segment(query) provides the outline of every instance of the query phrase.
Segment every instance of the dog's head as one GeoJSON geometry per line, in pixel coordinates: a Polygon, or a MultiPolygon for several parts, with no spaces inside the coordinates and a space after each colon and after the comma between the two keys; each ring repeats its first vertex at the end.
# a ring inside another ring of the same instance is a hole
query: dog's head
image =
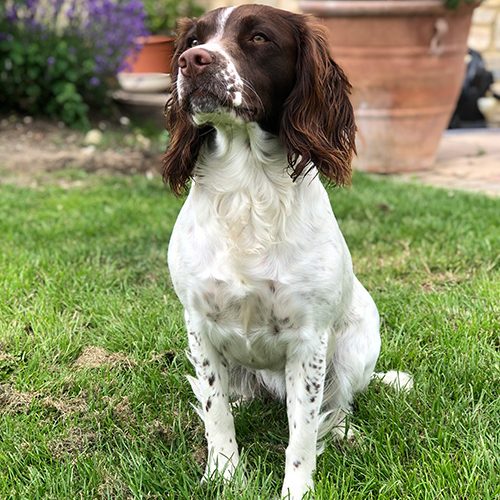
{"type": "Polygon", "coordinates": [[[170,132],[170,145],[164,158],[164,177],[176,194],[182,191],[191,175],[201,146],[215,126],[237,122],[255,122],[264,130],[278,136],[287,152],[292,177],[296,179],[312,164],[323,174],[337,185],[344,185],[350,181],[352,156],[355,151],[354,139],[355,131],[353,111],[348,97],[350,86],[344,73],[330,56],[325,32],[309,17],[259,5],[246,5],[235,8],[223,8],[212,11],[197,20],[186,19],[179,21],[177,45],[172,68],[172,94],[166,108],[167,126],[170,132]]]}

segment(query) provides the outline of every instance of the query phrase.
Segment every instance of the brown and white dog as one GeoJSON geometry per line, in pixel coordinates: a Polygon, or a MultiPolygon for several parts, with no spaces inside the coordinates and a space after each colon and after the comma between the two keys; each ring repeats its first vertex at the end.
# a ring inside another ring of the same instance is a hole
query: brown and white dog
{"type": "Polygon", "coordinates": [[[175,290],[184,307],[190,353],[197,377],[188,377],[200,405],[198,411],[205,424],[208,447],[206,478],[217,472],[231,479],[239,460],[230,400],[235,397],[249,398],[266,392],[286,401],[290,433],[282,494],[298,500],[312,488],[319,439],[329,433],[345,436],[345,421],[355,393],[368,385],[380,350],[379,317],[374,301],[353,274],[351,259],[318,172],[337,185],[349,184],[355,132],[353,112],[348,96],[350,87],[345,75],[329,55],[325,33],[308,17],[264,6],[249,5],[214,10],[197,20],[184,20],[180,23],[173,72],[172,97],[167,107],[167,122],[172,141],[164,159],[164,178],[178,194],[192,178],[189,194],[175,225],[169,247],[169,266],[175,290]]]}

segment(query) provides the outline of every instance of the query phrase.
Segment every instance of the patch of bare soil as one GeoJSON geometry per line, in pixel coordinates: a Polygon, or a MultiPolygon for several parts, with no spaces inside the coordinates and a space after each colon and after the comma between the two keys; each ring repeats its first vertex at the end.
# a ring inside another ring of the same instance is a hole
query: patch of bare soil
{"type": "Polygon", "coordinates": [[[39,394],[35,392],[20,392],[8,385],[2,385],[0,388],[0,412],[5,413],[23,413],[29,408],[33,400],[37,398],[39,394]]]}
{"type": "MultiPolygon", "coordinates": [[[[9,363],[15,360],[15,358],[13,355],[6,353],[0,351],[0,362],[5,362],[9,363]]],[[[0,348],[1,350],[1,346],[0,348]]]]}
{"type": "Polygon", "coordinates": [[[177,353],[171,349],[166,351],[152,354],[151,359],[150,357],[150,362],[158,365],[163,371],[167,371],[174,361],[176,357],[177,353]]]}
{"type": "Polygon", "coordinates": [[[72,427],[64,437],[52,440],[48,446],[51,453],[54,458],[59,459],[65,458],[69,456],[77,457],[93,448],[93,447],[97,439],[95,432],[84,430],[78,427],[72,427]]]}
{"type": "Polygon", "coordinates": [[[459,275],[454,273],[450,271],[438,272],[433,272],[428,269],[426,269],[428,277],[422,282],[421,286],[424,292],[433,292],[441,290],[447,287],[459,285],[461,282],[468,281],[471,277],[470,272],[465,275],[459,275]]]}
{"type": "Polygon", "coordinates": [[[8,353],[2,351],[2,347],[0,344],[0,374],[4,373],[8,373],[14,370],[18,361],[18,358],[8,353]]]}
{"type": "Polygon", "coordinates": [[[128,426],[132,425],[136,423],[136,418],[134,413],[130,404],[129,398],[126,395],[118,400],[114,397],[104,396],[103,400],[111,409],[114,420],[119,423],[128,426]]]}
{"type": "Polygon", "coordinates": [[[57,412],[60,416],[64,417],[75,414],[81,414],[88,411],[88,406],[84,398],[80,397],[70,398],[54,398],[50,396],[46,396],[37,391],[18,391],[8,384],[0,385],[0,414],[14,414],[27,413],[34,402],[38,402],[45,408],[57,412]]]}
{"type": "Polygon", "coordinates": [[[119,366],[134,366],[135,362],[122,353],[111,353],[103,348],[95,346],[87,346],[82,351],[73,364],[74,367],[79,368],[98,368],[104,366],[108,366],[112,367],[119,366]]]}
{"type": "Polygon", "coordinates": [[[204,468],[206,465],[206,461],[208,450],[206,446],[201,445],[197,447],[192,451],[191,455],[194,462],[198,464],[200,468],[204,468]]]}
{"type": "MultiPolygon", "coordinates": [[[[44,183],[44,174],[69,168],[82,170],[88,172],[117,173],[145,173],[159,171],[161,164],[161,155],[151,148],[143,147],[139,144],[99,147],[85,144],[85,134],[50,121],[28,118],[0,118],[0,183],[6,183],[34,187],[44,183]]],[[[124,131],[124,136],[128,133],[124,131]]]]}
{"type": "MultiPolygon", "coordinates": [[[[126,500],[130,499],[135,498],[133,493],[125,482],[114,474],[105,474],[102,483],[98,486],[97,497],[100,499],[122,499],[126,500]]],[[[148,496],[147,498],[152,498],[148,496]]]]}
{"type": "Polygon", "coordinates": [[[154,440],[158,440],[162,441],[167,444],[171,444],[175,436],[173,430],[165,425],[160,421],[155,419],[148,425],[147,429],[150,435],[154,440]]]}

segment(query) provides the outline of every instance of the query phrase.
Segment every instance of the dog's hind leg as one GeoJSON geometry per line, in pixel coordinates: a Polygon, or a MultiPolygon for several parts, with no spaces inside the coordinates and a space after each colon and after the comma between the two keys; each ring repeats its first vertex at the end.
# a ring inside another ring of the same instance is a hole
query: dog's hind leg
{"type": "Polygon", "coordinates": [[[322,410],[323,418],[320,426],[319,437],[323,437],[331,431],[337,438],[349,438],[353,436],[346,427],[346,418],[351,410],[354,394],[364,389],[370,382],[380,350],[379,316],[376,306],[371,297],[355,277],[351,309],[347,314],[344,323],[338,331],[334,332],[331,338],[333,353],[327,368],[322,410]]]}

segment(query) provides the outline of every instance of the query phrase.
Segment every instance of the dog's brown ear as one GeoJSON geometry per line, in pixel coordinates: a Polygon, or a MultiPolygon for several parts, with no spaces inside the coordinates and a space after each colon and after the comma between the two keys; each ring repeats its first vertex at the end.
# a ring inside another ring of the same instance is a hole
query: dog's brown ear
{"type": "Polygon", "coordinates": [[[287,150],[289,163],[292,169],[292,176],[295,180],[307,168],[311,168],[311,163],[315,165],[320,172],[337,185],[349,185],[351,178],[351,163],[355,148],[355,125],[353,109],[349,99],[351,86],[342,70],[329,55],[327,37],[323,28],[308,18],[303,16],[297,35],[298,51],[296,69],[296,84],[286,102],[281,124],[280,137],[287,150]]]}
{"type": "Polygon", "coordinates": [[[170,92],[171,96],[165,107],[166,127],[170,135],[170,141],[163,159],[163,167],[162,172],[164,181],[169,184],[173,192],[178,195],[184,191],[192,174],[202,143],[202,136],[207,133],[205,129],[196,127],[190,118],[188,111],[182,107],[178,99],[177,86],[178,62],[179,57],[186,48],[186,39],[188,33],[196,21],[187,18],[178,20],[176,47],[173,59],[171,71],[172,79],[170,92]]]}
{"type": "Polygon", "coordinates": [[[164,181],[169,184],[170,187],[175,194],[180,195],[186,189],[188,181],[192,176],[194,168],[202,143],[201,138],[203,131],[194,125],[191,121],[188,114],[181,109],[175,97],[172,95],[167,104],[165,112],[167,128],[170,134],[170,139],[169,144],[163,158],[163,164],[162,173],[164,181]]]}

